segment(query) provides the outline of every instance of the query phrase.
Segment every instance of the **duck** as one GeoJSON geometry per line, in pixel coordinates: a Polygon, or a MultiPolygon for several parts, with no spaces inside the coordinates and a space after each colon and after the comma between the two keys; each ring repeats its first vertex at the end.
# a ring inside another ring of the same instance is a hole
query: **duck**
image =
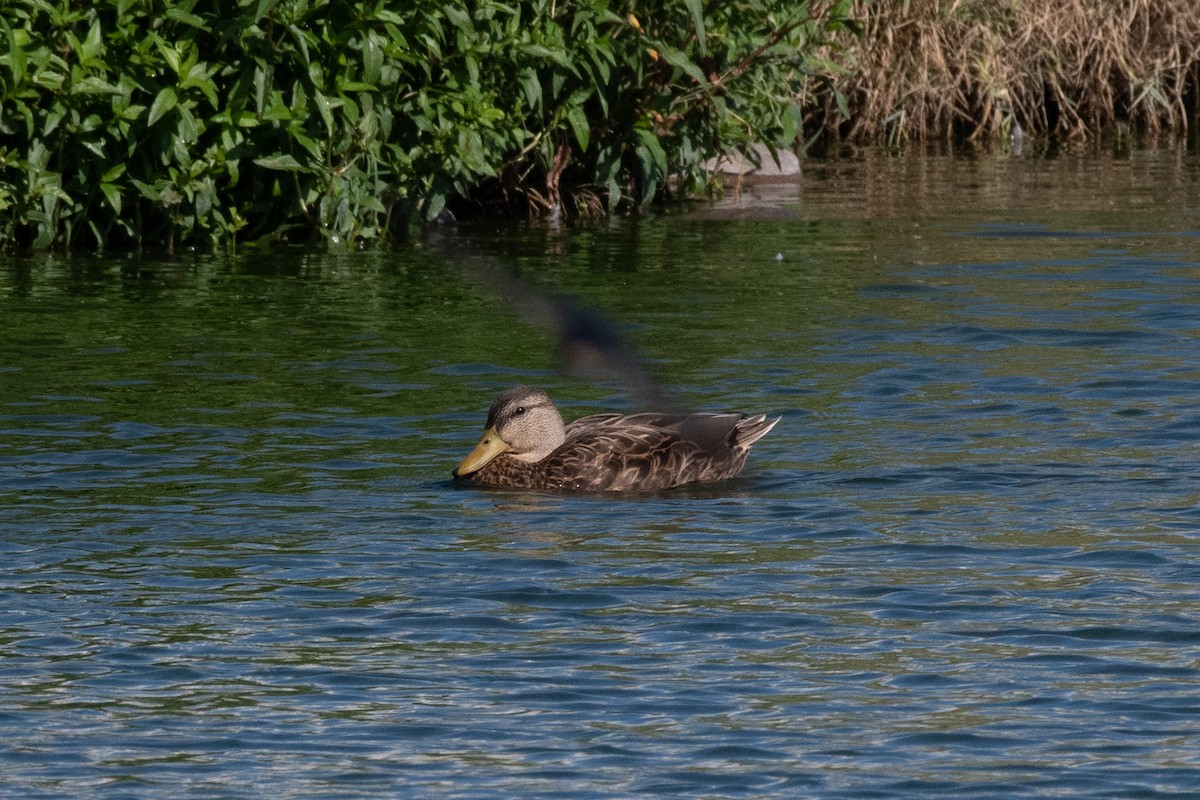
{"type": "Polygon", "coordinates": [[[534,386],[519,386],[503,391],[490,408],[481,441],[451,472],[456,482],[519,489],[607,492],[664,490],[690,483],[707,483],[732,478],[744,468],[751,446],[773,429],[781,418],[768,419],[765,414],[721,413],[605,413],[589,415],[567,423],[546,391],[534,386]]]}

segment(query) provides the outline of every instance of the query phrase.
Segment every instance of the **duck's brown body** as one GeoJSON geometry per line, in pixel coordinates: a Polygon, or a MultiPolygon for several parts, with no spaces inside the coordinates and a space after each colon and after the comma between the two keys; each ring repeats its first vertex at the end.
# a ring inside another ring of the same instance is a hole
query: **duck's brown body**
{"type": "Polygon", "coordinates": [[[694,482],[711,482],[733,477],[743,468],[751,446],[778,422],[759,415],[748,417],[739,413],[672,415],[646,413],[630,415],[601,414],[584,417],[565,425],[545,393],[526,386],[506,391],[492,408],[483,440],[454,472],[456,479],[488,485],[517,488],[595,491],[654,491],[694,482]]]}

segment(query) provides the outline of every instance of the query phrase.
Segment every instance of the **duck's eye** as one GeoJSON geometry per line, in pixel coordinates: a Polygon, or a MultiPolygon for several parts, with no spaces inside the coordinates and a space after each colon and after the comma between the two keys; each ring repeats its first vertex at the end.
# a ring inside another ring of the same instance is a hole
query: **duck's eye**
{"type": "Polygon", "coordinates": [[[527,410],[525,406],[519,406],[515,409],[514,414],[516,416],[523,415],[527,410]]]}

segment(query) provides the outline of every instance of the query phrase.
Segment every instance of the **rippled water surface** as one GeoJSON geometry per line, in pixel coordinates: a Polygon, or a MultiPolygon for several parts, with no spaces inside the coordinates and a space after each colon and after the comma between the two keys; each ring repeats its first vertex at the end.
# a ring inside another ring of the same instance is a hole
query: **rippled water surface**
{"type": "Polygon", "coordinates": [[[784,421],[757,446],[742,477],[722,485],[647,496],[576,496],[459,490],[447,480],[450,467],[473,446],[494,393],[519,381],[546,384],[569,416],[625,404],[618,389],[559,376],[547,338],[421,246],[384,254],[259,254],[171,261],[45,257],[0,262],[0,791],[10,797],[457,797],[1156,798],[1200,795],[1200,168],[1180,152],[1142,152],[1123,158],[861,160],[810,165],[802,184],[759,187],[757,207],[621,221],[577,230],[466,228],[460,231],[528,281],[608,308],[658,370],[692,405],[778,413],[784,421]]]}

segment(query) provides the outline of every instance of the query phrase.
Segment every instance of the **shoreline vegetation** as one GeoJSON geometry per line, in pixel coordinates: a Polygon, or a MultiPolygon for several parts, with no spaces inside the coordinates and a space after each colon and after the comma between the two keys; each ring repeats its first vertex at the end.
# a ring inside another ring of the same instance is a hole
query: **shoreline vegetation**
{"type": "Polygon", "coordinates": [[[838,37],[847,70],[834,80],[836,94],[815,93],[809,125],[818,125],[852,143],[868,142],[894,145],[914,141],[971,141],[986,143],[1009,138],[1015,131],[1067,140],[1125,134],[1195,136],[1200,122],[1200,7],[1195,0],[854,0],[847,16],[861,22],[860,37],[838,37]],[[843,97],[846,108],[835,108],[835,95],[843,97]]]}
{"type": "Polygon", "coordinates": [[[280,242],[340,247],[406,236],[414,225],[448,215],[580,217],[635,211],[652,202],[714,191],[716,179],[704,167],[715,157],[738,151],[838,154],[845,147],[967,143],[974,148],[1004,147],[1018,134],[1057,143],[1113,136],[1195,136],[1200,126],[1200,11],[1193,0],[697,0],[414,0],[403,5],[373,0],[8,0],[0,15],[0,251],[211,250],[280,242]]]}

